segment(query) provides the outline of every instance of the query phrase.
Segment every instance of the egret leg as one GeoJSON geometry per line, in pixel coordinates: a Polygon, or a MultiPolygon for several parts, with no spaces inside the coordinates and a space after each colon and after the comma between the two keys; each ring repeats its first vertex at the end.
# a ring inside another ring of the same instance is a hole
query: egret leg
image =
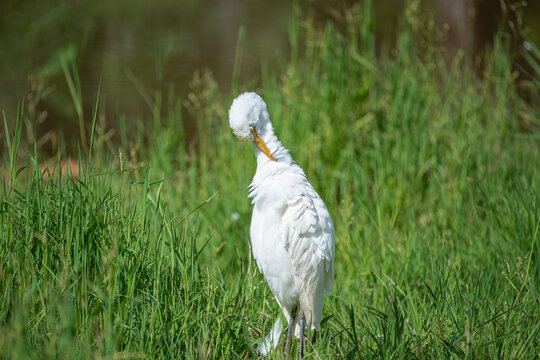
{"type": "Polygon", "coordinates": [[[286,353],[289,353],[291,341],[292,339],[292,334],[296,320],[297,312],[298,308],[298,304],[296,304],[291,311],[290,315],[289,324],[285,348],[286,353]]]}
{"type": "Polygon", "coordinates": [[[299,317],[300,325],[300,333],[299,352],[299,359],[301,359],[303,358],[304,348],[304,338],[305,320],[305,316],[302,310],[300,308],[300,319],[299,317]]]}

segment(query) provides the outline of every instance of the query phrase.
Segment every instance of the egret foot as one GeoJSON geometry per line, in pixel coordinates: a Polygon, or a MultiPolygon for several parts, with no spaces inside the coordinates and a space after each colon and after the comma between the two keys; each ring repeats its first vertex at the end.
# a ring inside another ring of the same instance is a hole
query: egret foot
{"type": "Polygon", "coordinates": [[[300,325],[299,354],[299,359],[301,359],[303,358],[304,348],[304,335],[305,323],[306,321],[305,316],[302,310],[300,310],[300,317],[299,319],[300,325]]]}
{"type": "Polygon", "coordinates": [[[292,339],[292,335],[296,320],[297,312],[298,308],[298,304],[296,304],[293,308],[290,315],[289,324],[285,346],[285,353],[289,353],[291,341],[292,339]]]}

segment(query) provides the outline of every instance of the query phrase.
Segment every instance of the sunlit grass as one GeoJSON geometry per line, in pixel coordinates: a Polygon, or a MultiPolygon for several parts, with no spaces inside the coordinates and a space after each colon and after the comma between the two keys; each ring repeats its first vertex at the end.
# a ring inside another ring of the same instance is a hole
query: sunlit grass
{"type": "MultiPolygon", "coordinates": [[[[342,36],[329,24],[322,32],[296,18],[291,29],[292,58],[278,69],[264,70],[260,94],[266,99],[277,134],[328,205],[336,227],[336,275],[333,295],[326,299],[321,332],[316,342],[307,346],[308,358],[444,359],[457,358],[536,358],[540,351],[539,263],[540,183],[538,73],[533,72],[526,91],[535,101],[525,102],[519,94],[522,88],[511,68],[513,57],[506,37],[500,34],[487,54],[480,75],[467,58],[457,54],[448,67],[439,48],[416,44],[414,31],[405,25],[393,55],[375,56],[367,12],[349,13],[349,36],[342,36]]],[[[2,163],[8,174],[0,181],[0,348],[4,358],[253,358],[257,340],[268,331],[280,311],[251,257],[248,233],[251,209],[246,190],[256,167],[251,146],[236,140],[228,127],[227,113],[230,97],[224,97],[208,72],[195,75],[189,99],[170,103],[165,115],[147,98],[156,110],[144,129],[119,117],[121,160],[116,149],[94,137],[95,117],[87,136],[93,152],[81,151],[78,179],[47,174],[39,167],[43,157],[32,146],[18,146],[22,128],[5,129],[8,154],[2,163]],[[196,120],[195,134],[188,134],[183,125],[182,108],[196,120]]]]}

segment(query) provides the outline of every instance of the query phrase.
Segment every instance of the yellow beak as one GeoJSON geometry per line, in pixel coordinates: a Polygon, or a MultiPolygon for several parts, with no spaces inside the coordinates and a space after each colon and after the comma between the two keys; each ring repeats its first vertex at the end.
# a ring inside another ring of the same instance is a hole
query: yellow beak
{"type": "Polygon", "coordinates": [[[273,161],[276,161],[274,157],[271,154],[268,148],[259,134],[256,130],[255,127],[250,127],[250,131],[253,137],[253,140],[255,143],[259,148],[267,157],[273,161]]]}

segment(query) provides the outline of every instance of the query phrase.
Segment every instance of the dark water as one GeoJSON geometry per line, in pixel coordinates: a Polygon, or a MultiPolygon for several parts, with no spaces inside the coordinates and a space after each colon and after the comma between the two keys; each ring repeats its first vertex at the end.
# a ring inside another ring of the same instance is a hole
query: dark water
{"type": "MultiPolygon", "coordinates": [[[[283,0],[228,1],[128,0],[105,1],[1,0],[0,8],[0,107],[11,122],[15,116],[17,104],[24,99],[28,122],[32,129],[26,135],[30,141],[38,140],[43,147],[54,152],[54,139],[63,135],[68,143],[77,144],[79,133],[78,117],[65,78],[62,59],[67,67],[73,66],[80,78],[84,117],[89,122],[97,89],[101,83],[101,106],[109,126],[114,127],[115,114],[125,114],[128,119],[149,118],[151,113],[139,89],[151,96],[158,89],[165,95],[164,102],[186,95],[195,70],[208,69],[224,92],[230,89],[240,27],[246,30],[241,61],[240,83],[252,78],[255,86],[263,62],[270,66],[286,58],[289,49],[287,32],[292,10],[291,2],[283,0]]],[[[430,8],[436,22],[447,29],[447,45],[449,49],[462,48],[469,52],[480,52],[496,31],[503,13],[499,0],[432,0],[421,4],[430,8]]],[[[391,47],[404,11],[404,0],[374,1],[376,39],[379,47],[391,47]]],[[[343,10],[351,6],[353,1],[299,1],[304,14],[321,24],[328,20],[335,22],[338,27],[344,25],[343,10]]],[[[530,1],[524,15],[525,26],[531,30],[531,36],[537,43],[540,39],[540,1],[530,1]]]]}

